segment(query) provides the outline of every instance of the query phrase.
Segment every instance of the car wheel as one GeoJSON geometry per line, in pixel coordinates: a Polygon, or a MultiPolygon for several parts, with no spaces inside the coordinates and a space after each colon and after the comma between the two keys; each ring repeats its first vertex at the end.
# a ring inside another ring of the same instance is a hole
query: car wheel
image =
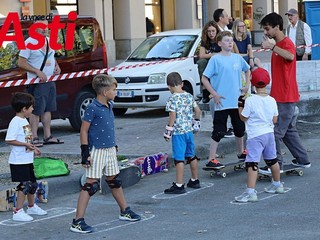
{"type": "Polygon", "coordinates": [[[193,89],[190,83],[185,81],[184,80],[184,84],[182,89],[191,94],[192,96],[193,94],[193,89]]]}
{"type": "Polygon", "coordinates": [[[113,108],[114,115],[117,116],[122,116],[127,112],[127,108],[113,108]]]}
{"type": "Polygon", "coordinates": [[[84,91],[86,92],[80,92],[77,96],[73,106],[73,108],[70,118],[69,116],[69,121],[72,127],[77,131],[79,131],[81,126],[83,116],[86,109],[89,104],[92,103],[93,99],[95,98],[95,94],[94,93],[89,91],[84,91]]]}

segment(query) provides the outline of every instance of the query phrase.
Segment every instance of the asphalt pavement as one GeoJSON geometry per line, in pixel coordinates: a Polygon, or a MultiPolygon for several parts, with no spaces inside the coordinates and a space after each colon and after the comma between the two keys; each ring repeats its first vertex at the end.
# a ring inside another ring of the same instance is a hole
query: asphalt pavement
{"type": "MultiPolygon", "coordinates": [[[[111,194],[102,195],[98,193],[91,198],[86,215],[86,222],[95,227],[95,233],[88,235],[75,234],[69,231],[70,224],[74,215],[79,189],[79,179],[70,176],[55,178],[49,178],[49,202],[40,206],[49,211],[49,215],[45,217],[38,217],[31,223],[16,225],[10,221],[11,212],[0,212],[0,229],[3,239],[107,239],[139,239],[143,238],[152,239],[250,239],[258,240],[271,239],[319,239],[320,235],[319,224],[320,220],[318,203],[319,195],[319,180],[318,173],[320,169],[318,159],[320,152],[319,145],[320,123],[318,118],[299,119],[298,128],[304,145],[307,149],[312,163],[312,168],[305,169],[303,177],[281,175],[287,192],[281,195],[263,193],[263,189],[270,184],[270,180],[262,180],[257,183],[257,190],[260,201],[256,203],[244,204],[237,204],[233,202],[234,197],[241,194],[245,188],[246,174],[243,170],[238,171],[228,170],[226,178],[216,175],[211,177],[209,173],[200,169],[205,165],[210,141],[210,126],[205,124],[210,119],[202,119],[203,131],[196,135],[195,140],[197,148],[197,154],[202,158],[199,163],[199,176],[203,188],[196,190],[187,188],[187,194],[179,195],[163,195],[163,190],[168,187],[175,178],[175,168],[170,168],[168,173],[159,173],[145,177],[135,185],[124,190],[127,201],[134,211],[143,215],[143,221],[136,223],[123,222],[118,220],[118,208],[111,194]],[[61,183],[58,187],[57,178],[61,183]],[[72,192],[68,191],[73,188],[72,192]]],[[[162,110],[151,110],[144,113],[130,113],[126,117],[116,118],[117,136],[120,155],[144,155],[161,151],[171,153],[171,144],[164,141],[162,136],[164,127],[167,120],[167,114],[162,110]]],[[[46,146],[42,148],[43,155],[60,154],[65,157],[70,154],[74,157],[79,156],[79,134],[73,131],[66,121],[54,121],[54,133],[65,140],[65,144],[46,146]]],[[[235,143],[233,137],[221,141],[218,151],[226,156],[221,161],[225,163],[235,161],[235,143]]],[[[284,146],[283,150],[285,161],[290,162],[292,157],[284,146]]],[[[185,168],[185,182],[190,176],[189,167],[185,168]]],[[[6,146],[1,145],[1,151],[5,151],[6,146]]]]}

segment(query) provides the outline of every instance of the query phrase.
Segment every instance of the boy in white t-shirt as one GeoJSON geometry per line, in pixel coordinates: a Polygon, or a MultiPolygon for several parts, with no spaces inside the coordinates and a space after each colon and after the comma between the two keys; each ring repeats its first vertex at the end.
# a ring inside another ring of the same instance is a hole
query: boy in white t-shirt
{"type": "Polygon", "coordinates": [[[250,96],[245,99],[243,95],[240,96],[238,100],[238,109],[241,120],[245,122],[247,136],[247,140],[246,144],[247,148],[247,155],[245,161],[246,169],[248,173],[247,184],[247,190],[239,196],[234,198],[238,202],[251,202],[258,201],[257,194],[255,190],[256,181],[258,174],[258,164],[262,155],[267,166],[271,169],[273,181],[269,187],[265,188],[265,192],[272,193],[284,193],[284,189],[282,184],[280,181],[280,167],[277,160],[276,149],[274,134],[274,125],[277,121],[278,113],[277,105],[275,99],[268,95],[266,88],[270,81],[269,73],[263,68],[258,68],[252,72],[251,84],[256,88],[257,93],[250,96]]]}
{"type": "Polygon", "coordinates": [[[11,104],[17,115],[10,121],[5,140],[10,146],[11,150],[9,158],[10,170],[13,183],[14,182],[19,182],[19,184],[16,188],[17,192],[17,200],[16,207],[13,213],[13,221],[19,221],[26,222],[34,220],[30,215],[44,215],[48,214],[34,203],[35,193],[37,188],[37,184],[33,166],[34,154],[40,155],[41,153],[39,149],[31,143],[32,141],[32,133],[30,125],[27,119],[31,114],[33,110],[34,99],[33,96],[27,93],[19,92],[13,96],[11,104]],[[23,206],[26,194],[28,202],[27,212],[24,211],[23,206]]]}

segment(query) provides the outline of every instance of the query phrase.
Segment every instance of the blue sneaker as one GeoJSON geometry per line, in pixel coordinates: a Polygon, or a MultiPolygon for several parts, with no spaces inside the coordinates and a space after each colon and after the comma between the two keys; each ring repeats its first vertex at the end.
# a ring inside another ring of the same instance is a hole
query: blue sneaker
{"type": "Polygon", "coordinates": [[[80,218],[77,220],[73,219],[72,225],[71,225],[70,229],[72,232],[83,233],[89,233],[93,231],[93,228],[85,223],[84,218],[80,218]]]}
{"type": "Polygon", "coordinates": [[[125,210],[120,212],[119,219],[125,221],[137,221],[141,220],[141,217],[137,214],[133,212],[130,208],[131,207],[127,207],[125,210]]]}

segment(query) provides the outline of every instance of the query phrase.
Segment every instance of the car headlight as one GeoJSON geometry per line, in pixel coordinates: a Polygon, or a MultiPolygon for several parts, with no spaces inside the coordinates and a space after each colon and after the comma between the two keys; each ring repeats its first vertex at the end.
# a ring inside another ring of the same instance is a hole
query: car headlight
{"type": "Polygon", "coordinates": [[[148,84],[165,84],[166,82],[166,73],[158,73],[156,74],[151,74],[148,79],[148,84]]]}

